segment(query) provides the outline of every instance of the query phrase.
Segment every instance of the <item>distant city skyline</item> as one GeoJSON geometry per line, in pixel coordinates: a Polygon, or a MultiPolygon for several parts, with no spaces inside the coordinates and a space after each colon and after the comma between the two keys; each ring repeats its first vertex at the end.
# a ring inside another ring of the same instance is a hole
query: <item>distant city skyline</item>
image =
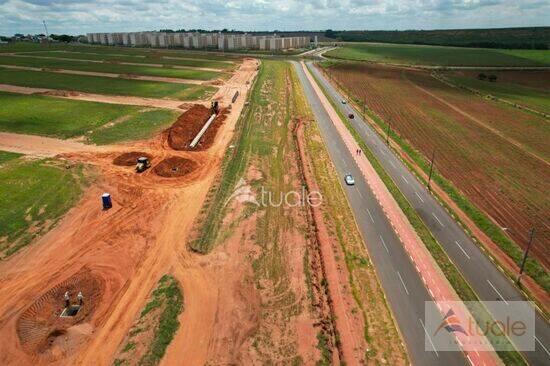
{"type": "Polygon", "coordinates": [[[549,26],[550,2],[538,0],[515,1],[511,0],[430,0],[409,1],[353,0],[248,0],[170,0],[159,3],[137,0],[0,0],[0,35],[11,35],[15,33],[43,33],[42,19],[47,21],[49,33],[84,34],[88,32],[123,32],[166,29],[233,29],[245,31],[284,31],[333,29],[338,30],[384,30],[491,28],[549,26]]]}

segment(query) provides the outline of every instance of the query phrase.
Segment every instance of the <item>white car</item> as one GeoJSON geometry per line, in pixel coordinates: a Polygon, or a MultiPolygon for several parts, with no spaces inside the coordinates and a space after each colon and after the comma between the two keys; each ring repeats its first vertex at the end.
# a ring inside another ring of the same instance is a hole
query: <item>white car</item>
{"type": "Polygon", "coordinates": [[[347,104],[347,102],[344,98],[341,102],[343,104],[347,104]]]}
{"type": "Polygon", "coordinates": [[[350,186],[354,185],[355,183],[355,181],[352,175],[351,174],[347,174],[344,179],[346,184],[350,186]]]}

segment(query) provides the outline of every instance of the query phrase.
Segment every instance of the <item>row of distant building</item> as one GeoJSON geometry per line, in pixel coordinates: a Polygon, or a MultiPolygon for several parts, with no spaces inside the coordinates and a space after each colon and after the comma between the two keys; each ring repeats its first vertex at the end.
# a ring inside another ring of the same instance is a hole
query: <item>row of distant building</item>
{"type": "Polygon", "coordinates": [[[120,45],[138,47],[173,48],[203,49],[236,50],[240,49],[261,50],[269,50],[273,51],[278,50],[304,48],[309,46],[311,42],[309,37],[300,36],[296,37],[281,37],[276,34],[265,36],[258,36],[247,34],[207,33],[175,33],[153,32],[130,32],[128,33],[87,33],[87,39],[89,43],[108,45],[120,45]]]}

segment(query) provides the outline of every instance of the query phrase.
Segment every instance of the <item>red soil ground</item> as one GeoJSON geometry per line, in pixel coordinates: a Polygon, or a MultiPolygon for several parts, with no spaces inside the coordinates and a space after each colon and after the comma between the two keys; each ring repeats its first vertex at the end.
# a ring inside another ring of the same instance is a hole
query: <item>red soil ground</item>
{"type": "MultiPolygon", "coordinates": [[[[549,133],[546,119],[484,99],[459,89],[452,88],[431,77],[427,71],[361,64],[343,64],[330,71],[339,84],[362,101],[366,101],[368,107],[386,121],[390,121],[394,130],[425,156],[430,156],[436,150],[436,167],[443,176],[449,180],[472,202],[484,211],[501,227],[506,227],[511,238],[524,248],[527,244],[529,228],[536,226],[540,232],[548,230],[550,172],[548,160],[550,156],[549,133]]],[[[532,254],[548,268],[550,261],[550,236],[541,234],[533,247],[532,254]]]]}
{"type": "Polygon", "coordinates": [[[229,110],[221,110],[220,112],[201,139],[199,143],[195,148],[191,148],[189,145],[204,125],[212,113],[210,109],[202,105],[194,105],[180,116],[176,122],[167,130],[168,140],[169,146],[175,150],[198,151],[205,150],[211,146],[215,138],[217,131],[225,119],[229,110]]]}
{"type": "MultiPolygon", "coordinates": [[[[97,173],[92,184],[76,207],[71,210],[52,231],[16,254],[0,263],[0,365],[74,364],[101,365],[112,364],[114,355],[159,278],[169,272],[182,284],[186,307],[180,318],[181,326],[165,356],[172,361],[186,360],[189,364],[205,364],[209,342],[214,335],[213,320],[219,316],[222,323],[235,321],[230,314],[219,315],[217,294],[222,284],[207,271],[183,245],[218,170],[244,102],[242,97],[235,104],[214,144],[206,151],[192,153],[169,149],[164,133],[148,141],[126,144],[126,151],[146,152],[158,160],[173,156],[193,160],[198,168],[184,176],[167,179],[156,175],[151,169],[137,175],[132,168],[114,165],[113,160],[122,152],[119,145],[112,152],[107,149],[84,151],[78,149],[62,154],[60,158],[97,166],[97,173]],[[58,296],[68,289],[73,295],[81,290],[85,296],[83,312],[66,322],[56,316],[63,301],[58,296]],[[113,198],[113,209],[102,210],[100,197],[102,192],[110,192],[113,198]]],[[[230,83],[232,88],[238,87],[242,95],[246,95],[249,85],[237,81],[241,78],[251,81],[256,73],[257,62],[249,61],[244,63],[230,83]]],[[[229,105],[223,86],[219,95],[224,105],[229,105]]],[[[226,276],[235,280],[242,275],[237,272],[226,276]]]]}
{"type": "Polygon", "coordinates": [[[113,163],[114,165],[123,166],[135,166],[137,163],[137,159],[140,157],[147,157],[151,162],[152,158],[152,155],[148,153],[142,152],[127,152],[117,156],[114,160],[113,158],[113,163]]]}
{"type": "Polygon", "coordinates": [[[197,168],[197,164],[192,160],[183,158],[181,157],[173,156],[165,159],[160,162],[154,166],[153,171],[158,175],[164,177],[181,177],[186,175],[193,171],[197,168]]]}

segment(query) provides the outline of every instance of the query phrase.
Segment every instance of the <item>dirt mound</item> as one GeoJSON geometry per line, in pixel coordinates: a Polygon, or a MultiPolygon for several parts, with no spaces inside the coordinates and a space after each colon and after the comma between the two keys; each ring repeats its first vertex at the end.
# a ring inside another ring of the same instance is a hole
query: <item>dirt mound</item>
{"type": "Polygon", "coordinates": [[[131,166],[136,165],[138,157],[147,157],[151,162],[152,158],[153,157],[149,154],[144,152],[128,152],[122,154],[118,156],[113,160],[113,164],[115,165],[122,166],[131,166]]]}
{"type": "Polygon", "coordinates": [[[78,92],[65,90],[53,90],[45,92],[39,94],[50,96],[67,97],[72,97],[77,96],[80,94],[78,92]]]}
{"type": "Polygon", "coordinates": [[[58,284],[40,296],[20,317],[17,321],[17,334],[24,350],[29,354],[42,355],[47,354],[58,337],[67,335],[67,329],[77,324],[86,322],[90,320],[94,310],[101,300],[104,287],[103,281],[92,274],[90,270],[83,269],[72,277],[58,284]],[[74,316],[60,317],[65,308],[64,293],[69,290],[71,306],[78,304],[77,295],[80,290],[84,296],[83,304],[74,316]]]}
{"type": "Polygon", "coordinates": [[[197,163],[191,160],[179,157],[174,156],[165,159],[155,166],[153,170],[157,175],[164,177],[181,177],[186,175],[193,171],[197,168],[197,163]]]}
{"type": "Polygon", "coordinates": [[[214,140],[217,131],[226,117],[229,109],[223,109],[214,120],[207,131],[203,136],[198,145],[193,149],[188,146],[196,136],[211,115],[211,110],[203,105],[194,105],[180,116],[176,122],[168,129],[168,143],[170,147],[176,150],[203,150],[211,146],[214,140]]]}

